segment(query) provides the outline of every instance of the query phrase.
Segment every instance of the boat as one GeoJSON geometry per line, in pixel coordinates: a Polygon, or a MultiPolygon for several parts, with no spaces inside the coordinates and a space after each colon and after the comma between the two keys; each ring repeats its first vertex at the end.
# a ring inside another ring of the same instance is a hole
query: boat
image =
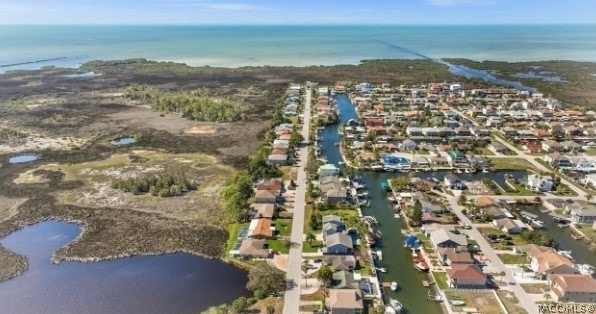
{"type": "Polygon", "coordinates": [[[576,264],[576,268],[579,270],[580,274],[584,275],[593,276],[595,270],[594,266],[593,266],[589,264],[576,264]]]}
{"type": "Polygon", "coordinates": [[[392,291],[396,291],[398,289],[398,285],[397,282],[391,282],[391,283],[390,287],[392,291]]]}
{"type": "Polygon", "coordinates": [[[389,305],[397,312],[395,313],[400,313],[403,308],[403,305],[396,299],[392,299],[391,297],[390,302],[390,304],[389,305]]]}
{"type": "Polygon", "coordinates": [[[449,302],[454,306],[461,306],[465,305],[465,301],[459,300],[453,300],[449,302]]]}
{"type": "Polygon", "coordinates": [[[389,185],[386,181],[382,181],[381,184],[381,188],[386,191],[390,191],[391,190],[389,185]]]}
{"type": "Polygon", "coordinates": [[[396,219],[400,219],[401,217],[402,216],[398,213],[394,213],[394,218],[396,219]]]}
{"type": "Polygon", "coordinates": [[[339,161],[338,164],[341,165],[345,164],[343,161],[339,161]]]}
{"type": "Polygon", "coordinates": [[[556,252],[563,256],[567,257],[568,259],[573,260],[572,251],[561,251],[563,250],[556,252]]]}
{"type": "Polygon", "coordinates": [[[386,273],[387,271],[388,270],[384,267],[375,267],[375,271],[376,270],[382,273],[386,273]]]}
{"type": "Polygon", "coordinates": [[[422,258],[415,258],[413,259],[414,265],[414,267],[422,271],[428,271],[429,269],[428,263],[422,258]]]}
{"type": "Polygon", "coordinates": [[[334,146],[338,147],[340,144],[341,143],[338,142],[334,143],[334,146]]]}
{"type": "Polygon", "coordinates": [[[376,255],[378,260],[381,261],[382,261],[383,255],[381,250],[377,250],[375,251],[375,255],[376,255]]]}
{"type": "Polygon", "coordinates": [[[489,173],[489,170],[485,168],[483,170],[482,168],[482,173],[489,173]]]}

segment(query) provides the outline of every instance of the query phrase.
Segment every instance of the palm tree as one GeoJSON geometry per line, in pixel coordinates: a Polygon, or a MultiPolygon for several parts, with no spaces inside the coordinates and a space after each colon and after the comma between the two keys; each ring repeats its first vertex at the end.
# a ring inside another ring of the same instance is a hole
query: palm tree
{"type": "Polygon", "coordinates": [[[593,196],[590,194],[586,194],[586,196],[585,196],[588,203],[589,203],[593,196]]]}
{"type": "Polygon", "coordinates": [[[308,232],[306,236],[306,240],[308,244],[312,244],[312,242],[316,240],[316,239],[315,235],[311,232],[308,232]]]}
{"type": "Polygon", "coordinates": [[[500,271],[499,276],[500,274],[500,281],[501,283],[503,278],[506,274],[505,271],[500,271]]]}
{"type": "Polygon", "coordinates": [[[301,267],[305,277],[305,284],[307,288],[308,286],[308,281],[307,272],[310,267],[309,263],[308,265],[308,260],[304,259],[302,264],[301,267]]]}
{"type": "Polygon", "coordinates": [[[333,278],[333,272],[327,265],[323,265],[319,270],[317,274],[317,279],[319,279],[323,284],[324,289],[328,288],[327,287],[331,282],[333,278]]]}

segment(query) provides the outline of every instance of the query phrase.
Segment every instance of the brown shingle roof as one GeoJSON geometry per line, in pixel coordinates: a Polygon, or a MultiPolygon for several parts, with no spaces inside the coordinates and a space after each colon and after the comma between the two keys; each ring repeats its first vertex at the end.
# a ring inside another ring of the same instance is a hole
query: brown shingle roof
{"type": "Polygon", "coordinates": [[[451,279],[456,279],[473,280],[486,279],[487,275],[483,273],[477,265],[473,264],[455,264],[450,267],[452,268],[447,270],[447,273],[451,279]]]}
{"type": "Polygon", "coordinates": [[[545,251],[547,252],[539,253],[536,257],[539,267],[538,271],[542,273],[543,272],[547,271],[552,268],[562,265],[567,265],[573,268],[574,264],[569,259],[553,251],[545,251]]]}
{"type": "Polygon", "coordinates": [[[331,310],[336,309],[363,309],[363,304],[361,291],[356,289],[330,289],[329,292],[328,305],[331,310]]]}
{"type": "Polygon", "coordinates": [[[479,197],[476,201],[476,206],[480,208],[482,208],[490,206],[496,206],[498,205],[497,201],[490,197],[486,196],[481,196],[483,197],[479,197]]]}
{"type": "Polygon", "coordinates": [[[244,239],[241,244],[239,251],[239,255],[257,257],[268,257],[268,250],[264,249],[265,240],[249,239],[244,239]]]}
{"type": "Polygon", "coordinates": [[[549,279],[553,282],[557,284],[566,292],[596,293],[596,280],[591,277],[587,275],[573,274],[549,274],[549,279]]]}

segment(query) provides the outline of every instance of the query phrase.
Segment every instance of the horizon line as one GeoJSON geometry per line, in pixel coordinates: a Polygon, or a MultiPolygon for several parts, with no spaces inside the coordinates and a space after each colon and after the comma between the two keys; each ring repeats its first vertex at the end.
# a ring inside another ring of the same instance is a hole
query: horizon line
{"type": "Polygon", "coordinates": [[[336,26],[343,27],[349,26],[356,27],[365,27],[370,26],[374,27],[383,26],[439,26],[443,27],[456,26],[566,26],[564,25],[573,26],[588,25],[592,26],[596,25],[596,22],[579,22],[569,23],[565,22],[555,23],[449,23],[428,23],[424,24],[420,23],[363,23],[359,24],[351,23],[339,23],[335,24],[313,23],[300,24],[284,23],[228,23],[224,24],[216,23],[207,23],[203,24],[199,23],[0,23],[0,26],[191,26],[214,27],[236,27],[241,26],[245,27],[266,26],[282,26],[305,27],[332,27],[336,26]]]}

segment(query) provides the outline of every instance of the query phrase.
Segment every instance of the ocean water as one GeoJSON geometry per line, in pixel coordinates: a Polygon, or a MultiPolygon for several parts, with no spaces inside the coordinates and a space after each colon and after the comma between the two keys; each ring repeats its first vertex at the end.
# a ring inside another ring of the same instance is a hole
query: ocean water
{"type": "Polygon", "coordinates": [[[0,26],[0,71],[37,68],[49,65],[73,67],[90,60],[105,60],[141,57],[154,60],[183,62],[195,66],[203,65],[233,67],[255,65],[292,65],[296,66],[346,64],[357,64],[360,60],[376,58],[429,58],[434,59],[458,57],[476,60],[533,61],[558,59],[582,61],[596,61],[596,25],[532,25],[484,26],[250,26],[11,26],[0,26]],[[7,66],[13,64],[30,62],[58,58],[58,60],[7,66]]]}

